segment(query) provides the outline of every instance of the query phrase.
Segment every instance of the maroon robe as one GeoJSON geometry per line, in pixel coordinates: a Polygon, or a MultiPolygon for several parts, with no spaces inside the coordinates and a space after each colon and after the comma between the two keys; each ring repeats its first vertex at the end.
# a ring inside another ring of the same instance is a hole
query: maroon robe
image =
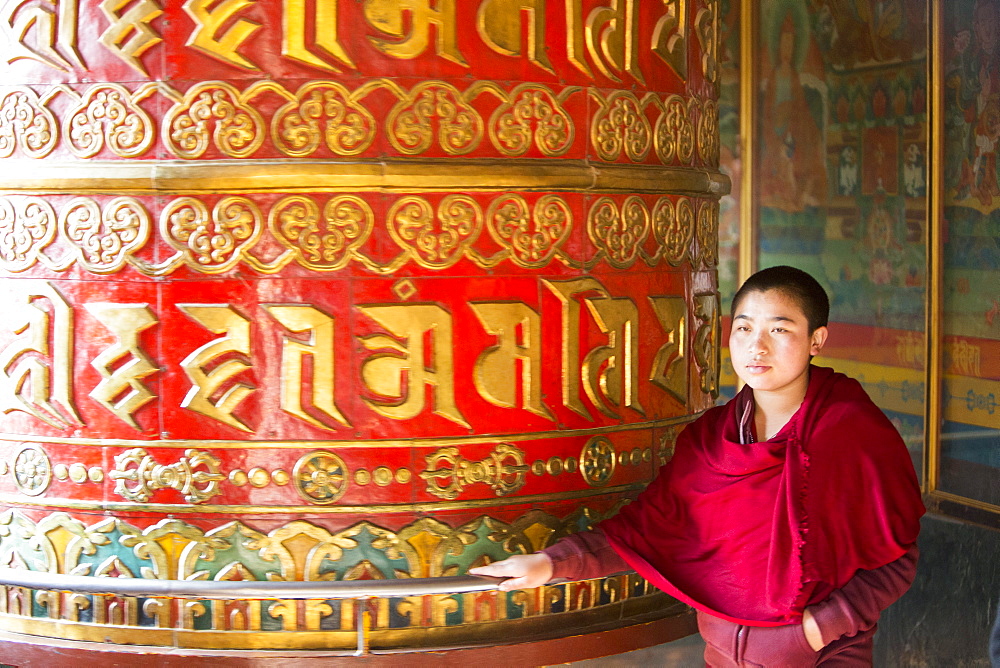
{"type": "Polygon", "coordinates": [[[730,403],[711,409],[681,432],[673,458],[637,500],[599,526],[613,548],[629,565],[657,587],[704,612],[742,625],[769,626],[799,623],[807,603],[842,587],[860,570],[873,570],[901,558],[915,542],[924,508],[910,456],[898,432],[855,380],[826,368],[812,366],[804,403],[777,435],[766,442],[741,443],[740,424],[752,401],[752,389],[746,386],[730,403]]]}

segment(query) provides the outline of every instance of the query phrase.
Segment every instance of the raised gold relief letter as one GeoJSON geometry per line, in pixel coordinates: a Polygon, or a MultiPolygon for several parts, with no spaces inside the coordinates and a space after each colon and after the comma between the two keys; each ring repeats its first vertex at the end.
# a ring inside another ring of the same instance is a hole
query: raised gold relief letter
{"type": "Polygon", "coordinates": [[[40,283],[37,290],[31,290],[19,304],[8,297],[4,318],[16,336],[0,353],[0,409],[5,413],[17,410],[23,411],[54,427],[63,429],[81,421],[72,400],[73,345],[74,315],[72,308],[50,284],[40,283]]]}
{"type": "Polygon", "coordinates": [[[543,281],[544,285],[559,299],[562,305],[562,386],[563,404],[568,408],[587,418],[591,419],[580,394],[581,369],[580,356],[580,341],[581,317],[580,302],[574,297],[582,293],[595,291],[607,298],[608,293],[599,282],[591,278],[581,278],[567,281],[543,281]]]}
{"type": "Polygon", "coordinates": [[[334,318],[310,306],[263,305],[265,309],[282,325],[291,332],[310,334],[308,342],[286,336],[283,338],[281,372],[280,405],[283,410],[319,428],[330,429],[330,427],[308,413],[302,405],[303,377],[303,360],[307,355],[312,358],[311,398],[309,402],[313,408],[326,417],[346,426],[350,424],[335,405],[334,389],[335,385],[334,360],[334,318]]]}
{"type": "Polygon", "coordinates": [[[522,56],[521,31],[521,12],[528,12],[528,56],[530,61],[550,72],[554,71],[545,51],[546,30],[545,25],[546,0],[484,0],[480,6],[477,18],[477,29],[481,38],[491,49],[503,55],[522,56]]]}
{"type": "Polygon", "coordinates": [[[437,38],[437,54],[461,65],[467,65],[457,46],[456,0],[436,0],[437,10],[431,8],[432,0],[366,0],[364,9],[367,20],[375,28],[399,40],[391,41],[378,38],[369,38],[376,48],[387,55],[401,59],[412,59],[421,55],[427,47],[432,23],[435,27],[437,38]],[[409,33],[404,31],[409,25],[409,33]]]}
{"type": "Polygon", "coordinates": [[[541,335],[540,316],[526,304],[518,302],[508,303],[469,303],[487,332],[497,337],[497,345],[489,348],[480,354],[475,364],[474,383],[480,395],[492,404],[507,408],[516,408],[516,396],[517,360],[521,361],[522,408],[549,419],[554,419],[541,400],[541,335]]]}
{"type": "Polygon", "coordinates": [[[262,25],[245,19],[232,20],[233,16],[240,11],[255,4],[255,0],[187,0],[182,7],[195,22],[196,27],[187,41],[187,45],[229,64],[251,70],[259,70],[255,64],[237,52],[244,43],[262,25]],[[228,26],[220,37],[223,26],[228,26]]]}
{"type": "Polygon", "coordinates": [[[654,29],[652,41],[652,50],[683,79],[687,80],[687,26],[688,0],[663,0],[666,10],[665,14],[659,19],[654,29]]]}
{"type": "Polygon", "coordinates": [[[32,59],[59,70],[68,71],[74,67],[86,67],[77,49],[79,0],[50,0],[45,3],[35,3],[30,0],[12,0],[6,3],[0,3],[0,32],[6,35],[9,46],[7,61],[11,62],[24,58],[32,59]]]}
{"type": "Polygon", "coordinates": [[[602,413],[613,418],[620,418],[608,406],[609,402],[615,406],[623,405],[640,413],[644,412],[638,400],[638,308],[631,298],[598,298],[586,300],[586,305],[600,328],[608,337],[608,345],[595,347],[586,356],[584,362],[584,387],[589,398],[602,413]]]}
{"type": "Polygon", "coordinates": [[[148,74],[139,57],[148,49],[163,40],[151,27],[149,23],[162,14],[162,10],[153,0],[143,0],[135,3],[131,0],[104,0],[100,6],[110,25],[98,40],[114,54],[144,76],[148,74]],[[120,10],[131,3],[129,9],[123,14],[119,14],[120,10]]]}
{"type": "Polygon", "coordinates": [[[593,75],[586,61],[586,44],[584,26],[582,0],[565,0],[566,4],[567,46],[567,59],[591,79],[593,75]]]}
{"type": "Polygon", "coordinates": [[[252,432],[250,428],[232,414],[245,398],[256,389],[251,386],[237,382],[227,389],[221,389],[237,375],[252,368],[250,364],[233,356],[250,357],[250,321],[237,313],[228,305],[177,304],[178,308],[190,318],[213,333],[227,335],[202,346],[186,357],[180,364],[193,384],[184,399],[181,406],[243,431],[252,432]],[[221,357],[221,362],[211,367],[221,357]],[[212,400],[221,392],[217,400],[212,400]]]}
{"type": "Polygon", "coordinates": [[[356,67],[339,42],[338,11],[338,0],[316,0],[313,20],[307,21],[306,15],[307,7],[307,0],[284,0],[282,53],[287,57],[317,68],[335,71],[340,71],[309,50],[308,45],[307,26],[313,26],[312,40],[316,48],[333,58],[350,67],[356,67]]]}
{"type": "Polygon", "coordinates": [[[663,296],[649,296],[649,301],[663,329],[667,335],[667,341],[656,353],[649,378],[652,383],[663,389],[683,404],[687,404],[688,363],[686,314],[687,308],[685,300],[681,297],[663,296]]]}
{"type": "Polygon", "coordinates": [[[702,391],[717,398],[719,390],[720,344],[720,335],[718,321],[719,297],[717,293],[695,294],[695,316],[700,323],[694,337],[694,350],[695,358],[700,368],[700,386],[702,391]]]}
{"type": "Polygon", "coordinates": [[[639,33],[637,0],[611,0],[610,6],[596,8],[589,14],[586,24],[586,38],[587,48],[592,59],[607,77],[617,81],[616,72],[626,72],[640,82],[644,82],[638,63],[638,37],[639,33]]]}
{"type": "Polygon", "coordinates": [[[384,327],[395,337],[405,340],[402,344],[392,337],[378,334],[363,338],[362,343],[370,350],[388,349],[392,352],[374,354],[362,364],[362,377],[367,387],[376,394],[386,397],[387,401],[365,399],[375,412],[390,418],[400,420],[415,418],[425,409],[425,385],[433,386],[434,406],[433,412],[466,427],[470,427],[455,405],[455,387],[452,336],[453,331],[451,314],[439,306],[428,304],[408,304],[396,306],[358,306],[360,310],[384,327]],[[425,350],[425,336],[430,338],[430,350],[425,350]],[[408,384],[403,387],[404,377],[408,384]]]}
{"type": "Polygon", "coordinates": [[[92,360],[91,365],[103,376],[101,381],[89,395],[133,428],[141,429],[133,416],[137,410],[157,396],[139,381],[155,372],[159,369],[140,347],[138,339],[140,333],[157,323],[157,319],[147,304],[92,303],[86,305],[86,309],[116,336],[116,342],[92,360]],[[127,357],[129,361],[121,363],[127,357]]]}
{"type": "Polygon", "coordinates": [[[719,47],[719,13],[718,0],[710,1],[698,11],[695,20],[696,31],[702,51],[702,68],[703,74],[708,81],[716,83],[719,75],[718,59],[719,47]]]}

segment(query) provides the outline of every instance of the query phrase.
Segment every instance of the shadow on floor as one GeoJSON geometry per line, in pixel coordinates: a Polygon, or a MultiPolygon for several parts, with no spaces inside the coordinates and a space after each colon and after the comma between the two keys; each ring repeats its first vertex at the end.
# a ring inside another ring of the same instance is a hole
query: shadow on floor
{"type": "Polygon", "coordinates": [[[704,666],[704,642],[699,634],[694,634],[678,640],[644,649],[611,656],[563,664],[575,668],[635,668],[651,666],[666,668],[699,668],[704,666]]]}

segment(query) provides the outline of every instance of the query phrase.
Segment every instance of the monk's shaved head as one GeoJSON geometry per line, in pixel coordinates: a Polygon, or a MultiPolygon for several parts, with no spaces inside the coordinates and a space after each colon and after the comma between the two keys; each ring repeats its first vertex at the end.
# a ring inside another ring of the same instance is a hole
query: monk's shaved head
{"type": "Polygon", "coordinates": [[[807,320],[810,333],[821,327],[827,326],[829,315],[829,299],[825,291],[815,278],[806,272],[790,266],[777,266],[758,271],[745,281],[733,298],[731,316],[735,317],[741,302],[746,295],[752,292],[765,292],[776,290],[794,300],[800,307],[807,320]]]}

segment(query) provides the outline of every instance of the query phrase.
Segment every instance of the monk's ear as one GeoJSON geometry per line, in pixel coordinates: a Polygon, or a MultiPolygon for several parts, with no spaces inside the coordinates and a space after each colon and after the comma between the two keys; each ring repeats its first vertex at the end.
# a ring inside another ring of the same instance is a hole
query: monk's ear
{"type": "Polygon", "coordinates": [[[814,356],[819,354],[827,339],[829,332],[827,327],[822,326],[813,331],[811,338],[810,354],[814,356]]]}

